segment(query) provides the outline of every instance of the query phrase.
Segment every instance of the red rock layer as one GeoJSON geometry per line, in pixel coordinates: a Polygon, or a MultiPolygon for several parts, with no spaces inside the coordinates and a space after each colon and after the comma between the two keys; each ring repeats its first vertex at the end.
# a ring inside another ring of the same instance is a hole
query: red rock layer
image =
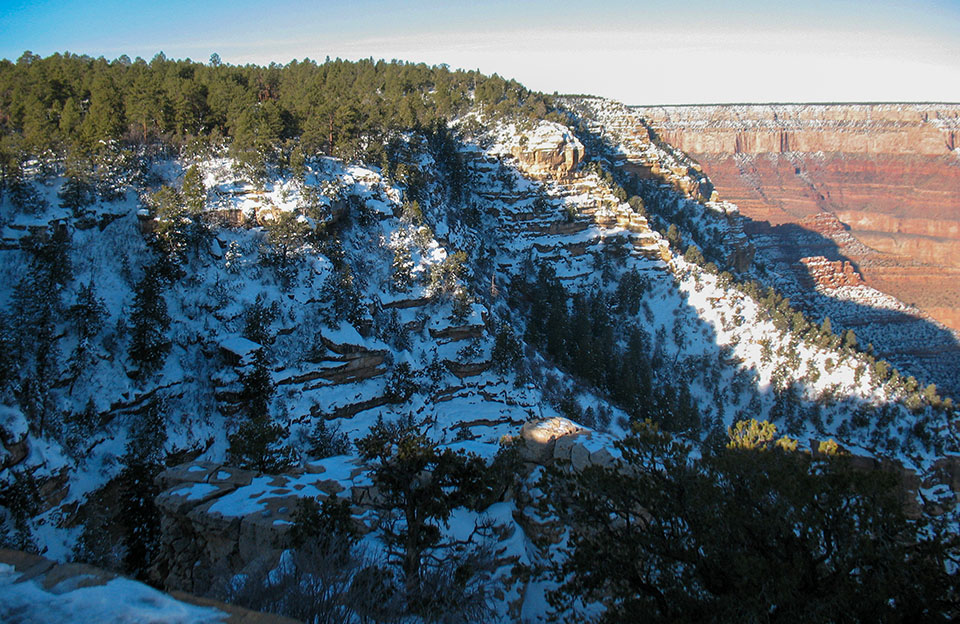
{"type": "Polygon", "coordinates": [[[919,307],[948,326],[960,330],[960,206],[960,150],[960,115],[960,105],[803,105],[664,107],[636,109],[661,137],[698,160],[722,199],[736,203],[745,217],[774,224],[794,223],[817,232],[824,227],[811,217],[827,212],[839,219],[845,232],[821,231],[839,244],[843,254],[859,266],[867,284],[919,307]]]}
{"type": "Polygon", "coordinates": [[[810,277],[815,285],[822,288],[834,289],[846,286],[860,286],[865,283],[849,261],[830,261],[822,256],[800,258],[800,263],[804,265],[808,272],[810,277]]]}

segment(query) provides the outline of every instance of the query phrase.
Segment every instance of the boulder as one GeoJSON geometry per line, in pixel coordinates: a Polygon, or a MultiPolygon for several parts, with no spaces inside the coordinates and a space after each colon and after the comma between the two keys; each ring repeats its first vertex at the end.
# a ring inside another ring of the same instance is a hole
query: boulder
{"type": "Polygon", "coordinates": [[[566,418],[554,417],[529,421],[522,426],[520,435],[524,443],[523,450],[521,454],[524,460],[540,464],[547,464],[554,456],[556,442],[559,438],[576,434],[584,430],[580,426],[566,418]]]}

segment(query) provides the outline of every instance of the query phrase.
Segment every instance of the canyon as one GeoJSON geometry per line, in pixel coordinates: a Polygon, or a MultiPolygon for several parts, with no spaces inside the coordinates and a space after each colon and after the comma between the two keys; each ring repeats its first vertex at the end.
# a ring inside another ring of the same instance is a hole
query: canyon
{"type": "Polygon", "coordinates": [[[746,227],[755,234],[771,234],[786,246],[797,231],[788,224],[818,234],[833,243],[832,253],[799,249],[795,262],[806,256],[827,255],[831,261],[850,261],[866,284],[918,308],[953,330],[960,330],[960,151],[960,104],[842,104],[820,105],[785,104],[781,105],[739,105],[640,107],[631,109],[647,123],[652,136],[684,152],[703,168],[719,198],[735,203],[750,222],[746,227]]]}

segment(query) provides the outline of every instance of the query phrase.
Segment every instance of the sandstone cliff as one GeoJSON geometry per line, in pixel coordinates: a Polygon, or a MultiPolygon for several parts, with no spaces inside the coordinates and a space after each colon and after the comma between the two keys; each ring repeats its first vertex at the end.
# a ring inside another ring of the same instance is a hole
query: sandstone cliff
{"type": "Polygon", "coordinates": [[[746,217],[775,224],[796,223],[825,212],[835,215],[859,245],[841,245],[843,253],[861,269],[867,284],[916,306],[954,329],[960,329],[954,306],[960,296],[960,157],[960,104],[864,104],[860,105],[767,105],[652,107],[634,109],[661,139],[689,154],[701,165],[722,198],[735,202],[746,217]],[[915,288],[918,279],[924,288],[915,288]]]}

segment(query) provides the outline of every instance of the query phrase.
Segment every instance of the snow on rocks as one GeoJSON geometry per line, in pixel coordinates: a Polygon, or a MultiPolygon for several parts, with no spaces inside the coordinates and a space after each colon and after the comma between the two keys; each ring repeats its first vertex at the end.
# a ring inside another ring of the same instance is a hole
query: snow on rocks
{"type": "Polygon", "coordinates": [[[508,125],[500,135],[501,141],[487,152],[499,156],[510,155],[516,159],[525,174],[536,179],[563,179],[570,175],[584,159],[585,153],[583,145],[566,126],[553,122],[541,121],[530,131],[521,131],[514,125],[508,125]]]}
{"type": "Polygon", "coordinates": [[[22,552],[0,549],[0,622],[27,622],[38,624],[80,621],[108,624],[126,624],[132,622],[163,622],[169,624],[295,624],[294,620],[267,613],[260,613],[179,592],[174,596],[159,591],[144,584],[89,565],[75,563],[59,564],[43,557],[22,552]]]}

